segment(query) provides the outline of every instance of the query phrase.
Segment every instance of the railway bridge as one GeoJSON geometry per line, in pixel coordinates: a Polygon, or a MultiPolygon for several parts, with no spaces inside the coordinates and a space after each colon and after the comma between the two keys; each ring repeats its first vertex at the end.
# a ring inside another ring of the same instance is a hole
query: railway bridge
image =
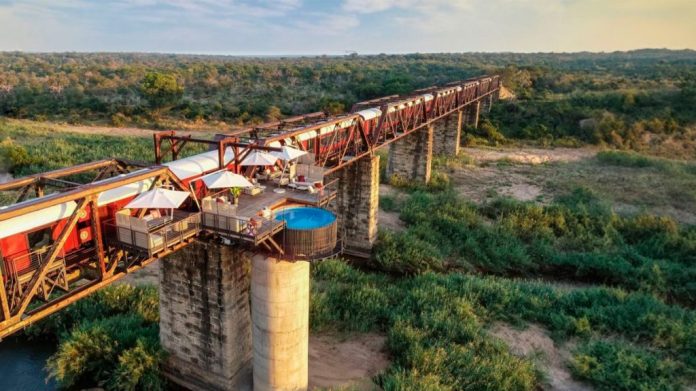
{"type": "Polygon", "coordinates": [[[189,389],[240,389],[245,378],[253,376],[253,390],[299,390],[307,388],[309,277],[309,263],[343,253],[368,257],[377,236],[380,164],[377,149],[389,148],[386,175],[403,180],[429,182],[433,154],[458,155],[463,125],[477,126],[480,112],[488,110],[498,97],[501,86],[499,76],[486,76],[415,91],[407,96],[390,96],[356,104],[349,114],[332,117],[322,113],[312,113],[223,134],[210,139],[168,131],[154,134],[154,165],[117,158],[82,164],[0,183],[0,191],[16,200],[0,208],[0,340],[153,262],[162,259],[160,271],[160,339],[169,356],[165,371],[172,381],[189,389]],[[187,198],[177,209],[165,210],[161,207],[125,208],[131,201],[160,188],[187,193],[187,198]],[[246,177],[254,183],[240,195],[216,189],[204,179],[225,171],[246,177]],[[295,227],[278,215],[306,206],[330,216],[320,227],[295,227]],[[280,155],[287,148],[302,152],[299,158],[247,164],[257,156],[280,155]]]}

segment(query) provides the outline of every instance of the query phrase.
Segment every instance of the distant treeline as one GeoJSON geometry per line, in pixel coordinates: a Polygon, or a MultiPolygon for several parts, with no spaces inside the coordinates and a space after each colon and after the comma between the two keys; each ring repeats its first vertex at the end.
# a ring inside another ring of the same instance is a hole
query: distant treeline
{"type": "Polygon", "coordinates": [[[665,83],[675,87],[682,82],[686,72],[693,72],[696,65],[696,52],[653,50],[610,54],[430,54],[324,57],[294,57],[262,58],[142,54],[86,54],[70,53],[48,54],[0,53],[0,114],[17,117],[70,116],[91,119],[121,114],[127,116],[152,114],[152,110],[168,109],[167,115],[230,121],[246,121],[267,116],[272,106],[279,107],[282,114],[295,114],[324,109],[339,110],[357,101],[384,95],[408,93],[414,89],[493,72],[503,72],[508,85],[522,97],[545,90],[550,93],[627,88],[635,86],[659,88],[665,83]],[[163,94],[181,91],[168,102],[153,101],[145,89],[147,78],[172,77],[176,85],[161,85],[163,94]]]}

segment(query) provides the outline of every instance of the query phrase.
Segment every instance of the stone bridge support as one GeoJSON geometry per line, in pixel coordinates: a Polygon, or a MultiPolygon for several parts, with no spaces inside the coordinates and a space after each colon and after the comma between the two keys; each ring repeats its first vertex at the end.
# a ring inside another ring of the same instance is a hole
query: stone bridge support
{"type": "Polygon", "coordinates": [[[337,197],[330,207],[337,216],[340,239],[341,234],[345,234],[345,246],[348,253],[359,255],[369,254],[377,237],[377,230],[379,195],[380,156],[367,156],[354,163],[347,166],[331,175],[328,181],[338,178],[337,197]]]}
{"type": "Polygon", "coordinates": [[[173,382],[190,390],[248,390],[251,382],[251,322],[249,302],[249,280],[250,256],[235,248],[214,243],[195,242],[160,261],[160,338],[162,346],[169,354],[164,370],[166,376],[173,382]]]}
{"type": "Polygon", "coordinates": [[[434,127],[432,124],[417,131],[390,144],[389,155],[387,166],[387,176],[390,181],[414,181],[427,184],[430,180],[431,174],[433,147],[434,127]]]}
{"type": "Polygon", "coordinates": [[[464,116],[463,120],[465,125],[469,127],[478,128],[481,108],[481,101],[475,101],[469,105],[464,108],[464,116]]]}
{"type": "Polygon", "coordinates": [[[460,149],[463,115],[463,111],[460,110],[440,120],[435,122],[434,126],[433,143],[433,152],[437,155],[455,156],[459,154],[460,149]]]}
{"type": "Polygon", "coordinates": [[[481,110],[485,113],[489,113],[491,110],[492,106],[494,102],[494,94],[489,94],[489,95],[482,98],[480,102],[482,106],[481,110]]]}
{"type": "Polygon", "coordinates": [[[254,391],[306,391],[308,386],[308,359],[310,272],[309,262],[301,261],[292,262],[256,254],[252,262],[251,301],[252,305],[253,367],[254,391]]]}

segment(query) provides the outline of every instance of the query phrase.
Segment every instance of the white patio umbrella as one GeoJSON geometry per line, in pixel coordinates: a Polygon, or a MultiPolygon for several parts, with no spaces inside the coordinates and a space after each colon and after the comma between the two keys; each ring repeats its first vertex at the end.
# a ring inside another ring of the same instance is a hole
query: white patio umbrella
{"type": "Polygon", "coordinates": [[[253,187],[252,183],[242,175],[236,174],[226,170],[218,171],[204,176],[202,179],[206,186],[210,189],[231,188],[235,187],[244,188],[253,187]]]}
{"type": "Polygon", "coordinates": [[[271,153],[279,159],[288,162],[292,160],[296,159],[307,154],[307,152],[294,148],[287,146],[282,146],[281,151],[275,151],[271,153]]]}
{"type": "Polygon", "coordinates": [[[171,215],[173,218],[173,209],[177,208],[190,196],[190,192],[181,191],[177,191],[161,188],[156,188],[141,194],[126,205],[125,208],[130,209],[171,209],[171,215]]]}
{"type": "Polygon", "coordinates": [[[274,165],[278,159],[277,157],[267,152],[258,150],[252,150],[247,156],[241,163],[241,166],[267,166],[274,165]]]}
{"type": "Polygon", "coordinates": [[[288,166],[291,161],[303,156],[307,154],[307,152],[294,148],[287,146],[282,146],[281,151],[273,152],[271,153],[279,159],[285,161],[285,163],[283,167],[283,171],[281,175],[281,179],[282,179],[288,166]]]}

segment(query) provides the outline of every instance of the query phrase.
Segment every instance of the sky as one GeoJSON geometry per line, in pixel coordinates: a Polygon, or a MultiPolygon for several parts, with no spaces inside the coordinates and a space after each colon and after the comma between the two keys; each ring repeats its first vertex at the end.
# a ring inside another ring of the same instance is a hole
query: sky
{"type": "Polygon", "coordinates": [[[0,0],[0,51],[62,51],[153,52],[244,55],[343,54],[354,52],[361,54],[431,52],[546,52],[609,51],[647,48],[696,49],[696,0],[168,0],[0,0]]]}

